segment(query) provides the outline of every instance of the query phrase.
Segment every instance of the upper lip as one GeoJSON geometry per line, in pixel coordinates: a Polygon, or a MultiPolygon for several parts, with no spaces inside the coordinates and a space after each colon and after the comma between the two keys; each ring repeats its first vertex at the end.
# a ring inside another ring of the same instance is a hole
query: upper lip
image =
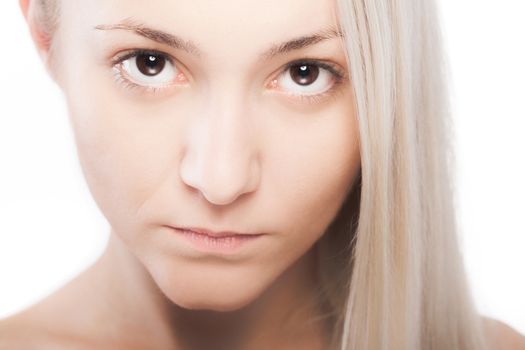
{"type": "Polygon", "coordinates": [[[170,226],[173,228],[184,231],[191,231],[195,233],[202,234],[213,237],[222,237],[235,236],[242,235],[246,236],[251,235],[259,235],[262,233],[249,233],[230,231],[231,230],[225,231],[215,231],[204,228],[190,227],[180,227],[170,226]]]}

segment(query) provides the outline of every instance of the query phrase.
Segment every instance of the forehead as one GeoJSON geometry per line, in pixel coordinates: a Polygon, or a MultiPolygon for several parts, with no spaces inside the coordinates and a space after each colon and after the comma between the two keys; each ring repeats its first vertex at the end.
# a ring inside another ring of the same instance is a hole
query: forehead
{"type": "Polygon", "coordinates": [[[81,15],[80,21],[90,28],[102,24],[106,25],[118,23],[127,18],[135,19],[149,26],[169,33],[173,33],[194,43],[205,53],[215,54],[226,53],[232,50],[237,51],[241,48],[246,53],[252,51],[257,52],[273,43],[279,42],[330,27],[337,28],[337,20],[335,8],[335,0],[150,0],[146,1],[142,0],[73,0],[64,2],[64,12],[74,12],[81,15]]]}

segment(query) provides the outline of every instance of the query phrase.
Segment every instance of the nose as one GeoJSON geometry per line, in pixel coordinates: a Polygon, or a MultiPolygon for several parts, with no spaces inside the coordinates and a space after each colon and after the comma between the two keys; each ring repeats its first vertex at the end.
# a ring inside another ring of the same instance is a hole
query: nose
{"type": "Polygon", "coordinates": [[[249,114],[239,101],[237,96],[237,101],[227,98],[218,98],[205,104],[201,113],[197,113],[188,125],[184,152],[179,169],[180,177],[185,184],[199,191],[202,196],[209,202],[216,205],[225,205],[233,202],[241,195],[255,191],[259,185],[260,175],[260,167],[259,156],[256,143],[253,135],[254,129],[251,125],[249,114]]]}

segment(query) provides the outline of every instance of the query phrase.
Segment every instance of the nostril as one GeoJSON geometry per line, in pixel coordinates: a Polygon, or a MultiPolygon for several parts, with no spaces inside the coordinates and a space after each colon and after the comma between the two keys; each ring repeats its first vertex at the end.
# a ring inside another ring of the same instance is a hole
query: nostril
{"type": "Polygon", "coordinates": [[[187,158],[182,161],[179,171],[182,182],[194,191],[198,193],[200,197],[213,204],[218,205],[225,205],[233,202],[245,191],[247,183],[250,181],[246,176],[247,174],[239,170],[223,171],[216,167],[212,170],[209,165],[203,167],[204,163],[198,164],[193,160],[187,158]]]}
{"type": "Polygon", "coordinates": [[[191,190],[196,192],[201,198],[214,205],[227,205],[234,202],[243,195],[255,191],[259,183],[259,169],[257,165],[253,164],[246,169],[239,169],[227,171],[219,171],[218,167],[214,172],[209,169],[188,166],[189,162],[184,165],[181,165],[180,172],[180,176],[182,180],[191,190]]]}
{"type": "Polygon", "coordinates": [[[221,138],[217,137],[198,143],[195,140],[184,154],[180,160],[179,175],[183,183],[195,190],[208,202],[217,205],[226,205],[235,201],[243,194],[254,191],[258,186],[260,175],[259,155],[255,147],[246,147],[238,142],[233,143],[225,137],[221,138]]]}
{"type": "Polygon", "coordinates": [[[217,196],[211,196],[204,191],[199,191],[202,197],[206,199],[209,202],[215,205],[225,205],[229,204],[233,202],[239,197],[240,193],[237,193],[233,195],[229,196],[221,196],[223,197],[217,196]]]}

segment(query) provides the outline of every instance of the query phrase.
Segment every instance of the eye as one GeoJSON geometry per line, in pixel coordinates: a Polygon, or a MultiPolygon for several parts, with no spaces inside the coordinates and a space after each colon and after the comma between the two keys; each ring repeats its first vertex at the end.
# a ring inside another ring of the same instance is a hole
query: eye
{"type": "MultiPolygon", "coordinates": [[[[115,73],[115,78],[118,83],[128,89],[154,94],[167,93],[169,87],[179,82],[188,82],[184,74],[176,66],[170,55],[154,50],[134,49],[112,60],[115,73]]],[[[346,79],[345,71],[334,64],[314,59],[305,58],[300,60],[293,61],[285,65],[279,76],[270,82],[270,87],[276,87],[294,98],[298,98],[303,102],[311,104],[320,102],[339,90],[338,86],[346,79]]]]}
{"type": "Polygon", "coordinates": [[[115,60],[114,64],[117,71],[117,77],[122,81],[133,86],[138,86],[151,89],[163,88],[174,83],[185,79],[183,74],[176,67],[171,58],[167,55],[156,51],[140,50],[134,50],[115,60]]]}
{"type": "Polygon", "coordinates": [[[344,80],[344,73],[334,65],[316,60],[303,60],[288,63],[285,67],[284,71],[275,79],[271,82],[273,87],[277,86],[281,90],[283,90],[289,94],[295,96],[299,95],[303,97],[323,96],[332,90],[335,86],[344,80]]]}

